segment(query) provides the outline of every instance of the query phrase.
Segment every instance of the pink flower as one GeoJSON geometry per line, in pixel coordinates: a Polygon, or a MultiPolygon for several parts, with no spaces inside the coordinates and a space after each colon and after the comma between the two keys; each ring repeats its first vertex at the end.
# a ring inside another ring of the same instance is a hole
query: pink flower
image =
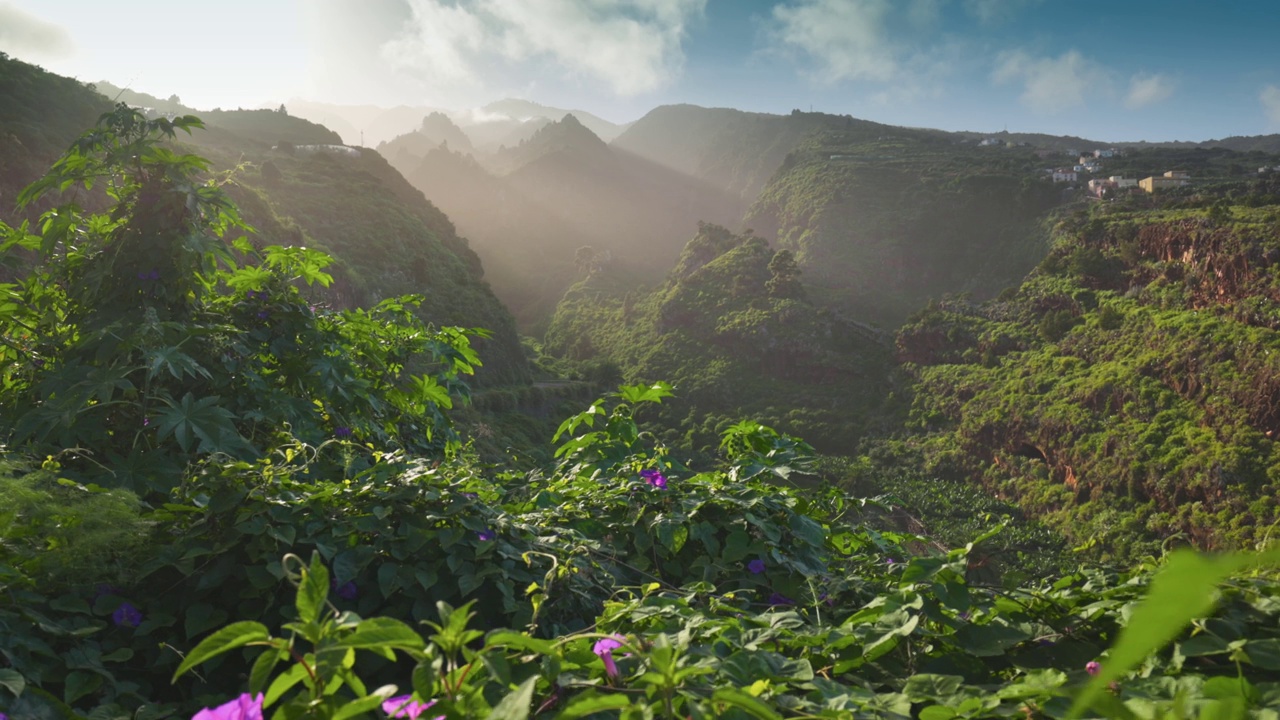
{"type": "MultiPolygon", "coordinates": [[[[390,718],[407,718],[411,720],[416,720],[425,712],[437,702],[434,700],[423,702],[414,701],[412,695],[403,695],[391,698],[383,702],[382,709],[390,718]]],[[[441,715],[432,720],[442,720],[446,717],[441,715]]]]}
{"type": "Polygon", "coordinates": [[[1095,661],[1091,661],[1086,664],[1085,669],[1088,674],[1092,676],[1096,676],[1102,669],[1101,664],[1095,661]]]}
{"type": "Polygon", "coordinates": [[[598,640],[593,647],[593,651],[596,655],[600,656],[604,664],[608,676],[615,679],[619,674],[618,669],[612,655],[612,651],[620,647],[626,641],[622,635],[615,635],[598,640]]]}
{"type": "Polygon", "coordinates": [[[231,701],[215,708],[207,708],[197,713],[191,720],[263,720],[263,697],[261,693],[255,696],[246,693],[231,701]]]}

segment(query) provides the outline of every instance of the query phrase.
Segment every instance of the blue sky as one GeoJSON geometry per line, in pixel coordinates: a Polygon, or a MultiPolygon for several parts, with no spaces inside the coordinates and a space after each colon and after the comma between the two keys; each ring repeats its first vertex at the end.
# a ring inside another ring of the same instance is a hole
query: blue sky
{"type": "Polygon", "coordinates": [[[681,102],[781,113],[808,108],[896,124],[959,130],[1038,132],[1079,135],[1098,140],[1193,140],[1280,132],[1280,8],[1274,0],[446,0],[226,0],[201,4],[130,0],[0,0],[0,50],[86,81],[105,79],[159,95],[177,94],[194,107],[256,107],[299,97],[327,102],[465,108],[508,96],[588,110],[616,121],[630,121],[661,104],[681,102]]]}

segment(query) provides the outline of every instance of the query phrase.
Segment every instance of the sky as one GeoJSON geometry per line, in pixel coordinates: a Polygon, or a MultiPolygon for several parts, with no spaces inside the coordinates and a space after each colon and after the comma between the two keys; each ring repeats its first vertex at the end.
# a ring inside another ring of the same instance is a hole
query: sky
{"type": "Polygon", "coordinates": [[[293,98],[344,104],[403,105],[466,109],[511,96],[590,112],[619,123],[633,121],[660,104],[684,103],[776,113],[810,109],[893,124],[953,130],[1039,132],[1114,141],[1198,140],[1280,132],[1280,4],[1275,0],[252,0],[187,3],[146,0],[0,0],[0,51],[86,82],[103,80],[162,97],[178,94],[185,104],[199,109],[274,106],[293,98]]]}

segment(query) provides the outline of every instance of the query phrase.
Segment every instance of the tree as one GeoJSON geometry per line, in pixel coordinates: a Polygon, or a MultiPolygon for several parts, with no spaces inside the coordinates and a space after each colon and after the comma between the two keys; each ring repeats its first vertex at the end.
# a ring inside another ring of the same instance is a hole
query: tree
{"type": "Polygon", "coordinates": [[[792,254],[789,250],[779,250],[770,261],[768,267],[772,277],[766,282],[766,287],[771,297],[782,299],[803,299],[806,295],[799,279],[801,271],[792,254]]]}

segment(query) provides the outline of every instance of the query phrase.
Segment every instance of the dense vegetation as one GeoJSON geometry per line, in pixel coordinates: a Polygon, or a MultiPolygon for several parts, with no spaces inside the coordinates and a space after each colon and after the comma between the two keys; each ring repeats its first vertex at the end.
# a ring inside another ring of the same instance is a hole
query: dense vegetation
{"type": "Polygon", "coordinates": [[[625,382],[671,381],[682,397],[663,411],[664,426],[673,430],[672,441],[692,450],[705,449],[722,429],[743,416],[766,419],[830,452],[848,451],[851,440],[862,434],[869,416],[886,398],[889,361],[884,341],[874,330],[845,320],[814,305],[807,296],[791,252],[773,250],[762,237],[735,234],[719,226],[702,224],[664,283],[650,290],[632,290],[630,280],[613,269],[596,265],[588,252],[581,259],[584,278],[568,292],[557,310],[543,345],[547,352],[596,365],[604,373],[613,368],[625,382]]]}
{"type": "Polygon", "coordinates": [[[925,131],[879,129],[852,124],[848,129],[817,135],[792,153],[753,205],[745,224],[792,251],[821,302],[845,309],[861,320],[895,326],[929,299],[949,293],[969,292],[989,296],[1019,279],[1045,255],[1038,226],[1045,213],[1059,202],[1061,189],[1041,177],[1038,158],[1024,150],[996,150],[957,144],[953,138],[925,131]]]}
{"type": "MultiPolygon", "coordinates": [[[[1090,710],[1125,719],[1136,712],[1272,718],[1279,696],[1276,586],[1257,566],[1280,558],[1173,556],[1159,572],[1150,564],[1124,574],[1084,569],[1023,587],[988,587],[970,580],[970,546],[931,552],[920,538],[876,528],[867,505],[831,490],[802,492],[773,482],[809,465],[805,444],[749,420],[725,429],[714,465],[691,468],[638,424],[642,414],[670,400],[666,384],[626,386],[560,425],[555,463],[527,474],[482,467],[450,441],[449,405],[466,394],[457,379],[476,363],[461,330],[421,328],[401,298],[369,311],[313,311],[298,284],[329,282],[321,252],[278,247],[255,251],[220,184],[201,178],[209,163],[157,143],[201,124],[192,117],[150,120],[122,106],[84,136],[22,201],[74,187],[106,184],[113,204],[105,214],[84,213],[65,196],[36,233],[1,226],[7,260],[30,262],[0,313],[5,373],[0,410],[25,415],[9,433],[0,504],[0,711],[16,718],[155,718],[200,716],[304,718],[415,717],[427,712],[455,718],[606,717],[1063,717],[1090,710]],[[136,451],[167,459],[138,482],[112,454],[136,451]]],[[[726,264],[767,262],[752,310],[768,314],[800,299],[793,263],[755,240],[707,226],[685,254],[665,294],[679,298],[726,264]]]]}
{"type": "Polygon", "coordinates": [[[920,313],[898,333],[898,354],[919,381],[914,416],[939,467],[979,481],[1078,540],[1125,552],[1147,550],[1162,538],[1179,537],[1202,548],[1248,547],[1269,537],[1279,517],[1276,443],[1277,309],[1276,263],[1280,250],[1275,200],[1256,208],[1229,204],[1223,197],[1179,200],[1175,195],[1166,204],[1201,207],[1148,208],[1149,199],[1098,205],[1064,217],[1056,226],[1054,251],[1021,286],[984,305],[949,300],[920,313]]]}
{"type": "Polygon", "coordinates": [[[0,153],[17,206],[0,230],[0,717],[102,720],[183,717],[221,704],[214,718],[286,718],[441,717],[800,718],[1279,717],[1280,612],[1273,530],[1279,519],[1280,338],[1280,181],[1251,167],[1276,161],[1260,151],[1174,147],[1134,148],[1107,168],[1135,176],[1186,168],[1198,178],[1191,188],[1049,209],[1070,197],[1038,175],[1042,160],[1025,147],[981,147],[955,136],[798,112],[787,118],[682,107],[658,110],[609,146],[574,117],[543,124],[523,141],[477,161],[448,117],[428,115],[420,132],[382,148],[420,171],[407,182],[388,161],[282,109],[211,112],[207,129],[174,98],[120,95],[157,113],[116,107],[23,193],[15,187],[105,105],[85,87],[0,57],[0,105],[0,153]],[[495,240],[541,212],[547,220],[499,270],[504,282],[534,271],[535,279],[515,289],[531,326],[570,282],[542,341],[527,340],[546,381],[533,386],[510,316],[485,284],[480,256],[411,182],[440,190],[460,178],[483,187],[495,240]],[[949,296],[914,314],[893,338],[865,321],[893,324],[943,289],[988,296],[1022,281],[987,303],[949,296]],[[696,214],[739,216],[749,201],[755,234],[705,222],[677,255],[696,214]],[[587,407],[541,436],[568,396],[587,407]],[[1255,555],[1161,554],[1179,544],[1255,555]],[[697,122],[667,145],[660,128],[681,118],[697,122]]]}

